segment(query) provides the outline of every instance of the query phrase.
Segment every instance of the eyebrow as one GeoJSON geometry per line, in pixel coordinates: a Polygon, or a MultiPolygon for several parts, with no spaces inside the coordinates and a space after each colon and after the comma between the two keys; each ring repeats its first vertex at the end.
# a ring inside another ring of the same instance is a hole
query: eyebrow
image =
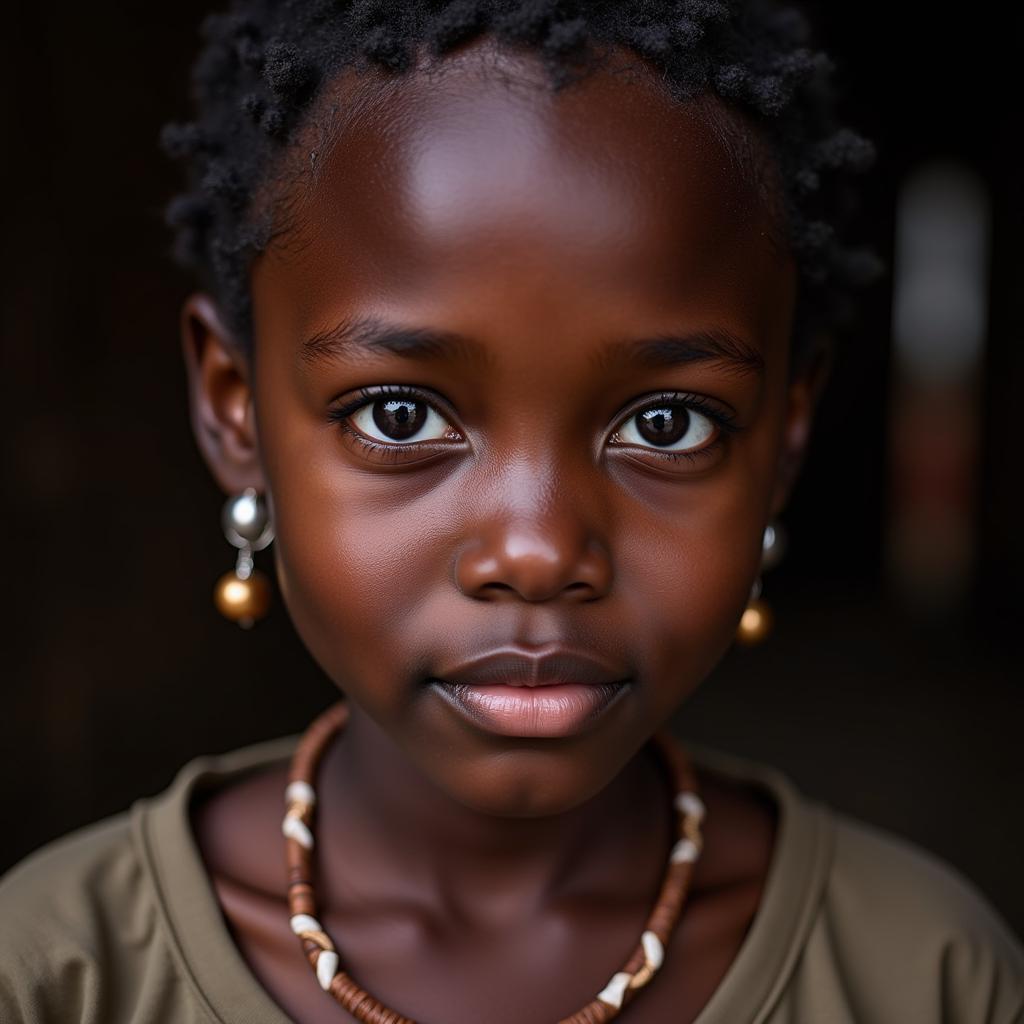
{"type": "Polygon", "coordinates": [[[458,333],[427,327],[409,327],[390,323],[373,315],[359,315],[345,318],[338,324],[306,339],[300,347],[300,358],[308,365],[361,354],[389,353],[410,359],[425,360],[463,359],[490,362],[490,357],[483,347],[469,338],[458,333]]]}
{"type": "MultiPolygon", "coordinates": [[[[409,327],[390,323],[371,314],[346,317],[338,324],[306,339],[300,346],[300,359],[309,366],[336,359],[362,354],[390,353],[405,358],[419,360],[463,359],[492,365],[493,358],[483,345],[471,338],[454,332],[428,327],[409,327]]],[[[720,364],[739,375],[752,374],[762,377],[765,372],[764,357],[758,349],[726,328],[712,327],[673,333],[669,332],[646,338],[606,342],[594,355],[594,363],[601,366],[618,363],[632,362],[651,369],[663,369],[698,363],[720,364]]]]}
{"type": "Polygon", "coordinates": [[[664,333],[647,338],[609,342],[599,350],[596,359],[599,365],[632,361],[650,369],[669,369],[684,365],[700,363],[718,364],[739,376],[751,374],[758,377],[765,376],[765,360],[760,350],[724,327],[710,327],[673,333],[664,333]]]}

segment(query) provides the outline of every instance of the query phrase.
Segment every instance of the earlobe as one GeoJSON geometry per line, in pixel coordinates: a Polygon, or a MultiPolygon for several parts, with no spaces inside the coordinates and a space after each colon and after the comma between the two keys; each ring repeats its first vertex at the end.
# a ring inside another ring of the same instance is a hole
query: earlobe
{"type": "Polygon", "coordinates": [[[256,431],[250,375],[250,360],[226,326],[215,301],[208,294],[200,292],[189,296],[182,308],[180,325],[182,349],[186,367],[192,428],[201,453],[222,490],[228,494],[238,493],[250,486],[261,492],[265,490],[256,431]]]}
{"type": "Polygon", "coordinates": [[[805,458],[816,409],[830,374],[834,358],[834,348],[831,339],[821,339],[812,352],[803,362],[788,385],[785,418],[783,426],[776,481],[768,518],[774,518],[781,514],[787,503],[805,458]]]}

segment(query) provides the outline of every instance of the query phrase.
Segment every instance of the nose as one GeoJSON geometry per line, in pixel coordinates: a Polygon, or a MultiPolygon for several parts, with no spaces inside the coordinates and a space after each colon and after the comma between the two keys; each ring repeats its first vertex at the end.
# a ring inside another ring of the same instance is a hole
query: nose
{"type": "Polygon", "coordinates": [[[611,557],[604,536],[607,526],[600,503],[593,494],[584,494],[566,475],[551,471],[539,475],[535,470],[509,475],[497,490],[497,499],[488,501],[484,496],[470,505],[478,510],[474,520],[474,536],[461,547],[454,572],[460,591],[476,599],[546,601],[562,597],[580,602],[598,599],[609,591],[613,574],[611,557]]]}

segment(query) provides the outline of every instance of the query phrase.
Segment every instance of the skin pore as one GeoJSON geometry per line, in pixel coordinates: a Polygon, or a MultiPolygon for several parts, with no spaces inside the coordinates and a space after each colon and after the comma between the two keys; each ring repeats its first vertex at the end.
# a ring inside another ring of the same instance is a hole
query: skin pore
{"type": "MultiPolygon", "coordinates": [[[[441,67],[380,87],[348,72],[329,86],[321,112],[374,88],[387,102],[363,104],[288,191],[286,229],[252,267],[254,359],[246,357],[206,294],[190,296],[181,317],[196,439],[226,494],[251,485],[266,494],[275,528],[274,563],[287,610],[310,653],[351,702],[351,723],[320,765],[317,862],[320,917],[355,980],[397,1011],[436,1024],[557,1020],[591,1000],[636,943],[658,892],[671,842],[670,792],[647,742],[713,669],[731,643],[759,564],[764,525],[783,508],[800,465],[823,376],[819,364],[792,374],[788,351],[798,277],[766,203],[707,104],[673,102],[652,75],[602,69],[556,96],[533,55],[500,52],[483,39],[446,56],[441,67]],[[602,653],[632,679],[627,693],[586,732],[559,738],[500,737],[466,723],[426,683],[454,661],[512,642],[533,648],[556,640],[602,653]],[[642,341],[697,335],[705,357],[663,361],[638,357],[642,341]],[[370,319],[424,343],[403,353],[353,344],[370,319]],[[660,409],[685,422],[666,455],[637,415],[660,409]],[[407,439],[388,440],[385,404],[398,399],[422,426],[407,439]]],[[[701,771],[706,845],[663,968],[620,1017],[623,1021],[693,1021],[732,963],[755,913],[773,848],[776,811],[765,796],[701,771]]],[[[288,925],[280,818],[285,773],[274,769],[217,792],[193,811],[197,839],[235,940],[261,983],[294,1020],[316,1024],[352,1019],[318,987],[288,925]]]]}

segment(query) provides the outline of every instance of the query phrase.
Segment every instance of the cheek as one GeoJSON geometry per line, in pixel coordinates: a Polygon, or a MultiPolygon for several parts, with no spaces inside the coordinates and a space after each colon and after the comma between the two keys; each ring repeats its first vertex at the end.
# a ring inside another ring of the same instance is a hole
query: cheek
{"type": "Polygon", "coordinates": [[[617,585],[630,604],[627,612],[630,634],[636,638],[636,649],[644,659],[643,672],[652,683],[645,698],[658,704],[648,710],[654,720],[664,720],[700,685],[735,641],[736,630],[761,566],[763,533],[768,517],[778,455],[781,401],[770,391],[757,421],[740,443],[734,445],[722,469],[702,482],[637,490],[621,519],[631,527],[620,535],[616,572],[617,585]]]}
{"type": "Polygon", "coordinates": [[[431,516],[414,498],[397,506],[393,500],[387,505],[376,496],[377,487],[360,489],[352,475],[317,471],[308,465],[287,470],[275,476],[275,556],[279,585],[294,626],[313,657],[333,681],[379,721],[400,717],[408,707],[410,689],[428,669],[415,660],[426,653],[407,641],[423,633],[419,626],[425,597],[434,581],[445,578],[445,567],[436,563],[446,546],[431,534],[431,516]]]}
{"type": "Polygon", "coordinates": [[[630,612],[636,652],[644,658],[642,674],[653,683],[646,696],[659,705],[651,711],[656,719],[664,719],[704,680],[732,643],[759,564],[763,523],[760,497],[740,491],[708,495],[667,524],[664,519],[644,519],[619,550],[618,579],[633,603],[630,612]]]}

